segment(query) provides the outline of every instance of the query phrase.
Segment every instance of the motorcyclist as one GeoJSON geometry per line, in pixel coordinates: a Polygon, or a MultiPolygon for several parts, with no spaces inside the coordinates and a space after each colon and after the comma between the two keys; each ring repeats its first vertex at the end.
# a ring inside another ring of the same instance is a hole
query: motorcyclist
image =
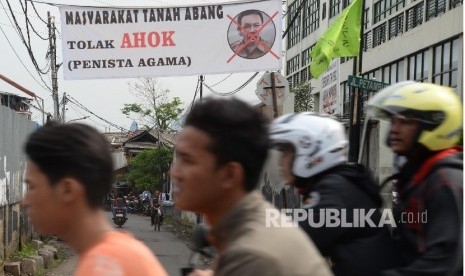
{"type": "Polygon", "coordinates": [[[391,123],[386,142],[393,152],[406,158],[406,163],[401,167],[396,179],[397,202],[394,206],[394,217],[398,224],[394,235],[399,246],[404,265],[398,269],[386,271],[384,275],[463,275],[463,149],[456,146],[462,134],[462,105],[460,99],[452,89],[434,84],[405,81],[388,87],[378,92],[367,104],[368,114],[380,119],[389,119],[391,123]]]}
{"type": "Polygon", "coordinates": [[[382,202],[378,187],[375,183],[369,171],[362,165],[347,163],[347,142],[343,125],[331,117],[315,113],[306,112],[294,114],[286,114],[273,121],[270,131],[270,136],[273,147],[281,153],[278,164],[286,184],[296,187],[303,197],[301,212],[308,214],[308,219],[299,221],[299,226],[303,228],[323,255],[331,259],[332,268],[335,275],[348,275],[367,276],[378,275],[381,270],[394,267],[397,263],[395,259],[394,248],[387,229],[387,225],[380,225],[381,214],[378,210],[382,202]],[[353,225],[352,227],[341,224],[330,226],[328,217],[330,212],[339,213],[339,219],[353,225]],[[359,225],[356,218],[363,213],[368,214],[373,225],[359,225]],[[310,223],[310,215],[312,222],[324,223],[318,226],[310,223]]]}
{"type": "Polygon", "coordinates": [[[115,200],[114,198],[113,206],[112,211],[113,209],[113,216],[117,215],[116,214],[116,210],[120,208],[122,208],[124,212],[124,215],[126,218],[127,214],[127,202],[123,196],[122,193],[118,193],[118,194],[115,200]]]}

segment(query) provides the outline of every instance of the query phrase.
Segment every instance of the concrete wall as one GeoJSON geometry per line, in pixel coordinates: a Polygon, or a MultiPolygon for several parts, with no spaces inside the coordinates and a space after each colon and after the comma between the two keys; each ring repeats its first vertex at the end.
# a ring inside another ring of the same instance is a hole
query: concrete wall
{"type": "MultiPolygon", "coordinates": [[[[20,205],[21,198],[26,188],[24,184],[24,176],[26,164],[26,158],[23,152],[23,146],[28,136],[33,130],[37,128],[37,124],[29,120],[25,117],[4,106],[0,106],[0,264],[13,253],[19,250],[22,245],[27,241],[32,234],[32,230],[27,221],[27,216],[20,205]]],[[[2,272],[4,268],[0,265],[2,272]]]]}

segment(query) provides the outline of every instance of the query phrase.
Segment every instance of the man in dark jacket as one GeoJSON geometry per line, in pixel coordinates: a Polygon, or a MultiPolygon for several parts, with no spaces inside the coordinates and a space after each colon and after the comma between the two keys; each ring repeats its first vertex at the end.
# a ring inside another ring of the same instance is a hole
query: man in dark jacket
{"type": "Polygon", "coordinates": [[[378,275],[380,271],[394,267],[397,259],[387,226],[394,224],[394,220],[389,220],[378,211],[382,202],[379,194],[379,190],[368,170],[362,166],[347,163],[346,150],[347,142],[342,124],[332,118],[318,114],[307,112],[306,113],[288,114],[276,119],[271,126],[271,137],[274,148],[278,149],[281,153],[279,165],[283,177],[287,184],[295,186],[303,196],[303,203],[302,207],[306,212],[306,218],[295,218],[310,237],[323,255],[330,258],[335,275],[378,275]]]}
{"type": "Polygon", "coordinates": [[[403,266],[397,269],[386,271],[384,275],[463,275],[463,162],[462,149],[454,147],[459,140],[462,132],[462,106],[460,100],[452,89],[428,83],[402,82],[386,88],[368,102],[368,111],[377,118],[388,118],[391,122],[387,143],[394,153],[406,157],[407,161],[400,170],[395,187],[398,194],[398,201],[394,208],[394,213],[398,226],[394,233],[399,245],[403,266]]]}

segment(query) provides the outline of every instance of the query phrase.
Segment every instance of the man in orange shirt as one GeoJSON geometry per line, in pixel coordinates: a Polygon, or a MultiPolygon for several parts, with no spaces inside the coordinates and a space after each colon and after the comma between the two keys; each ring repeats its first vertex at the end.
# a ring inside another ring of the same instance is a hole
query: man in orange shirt
{"type": "Polygon", "coordinates": [[[127,234],[115,231],[107,219],[101,205],[104,197],[110,190],[113,180],[113,168],[112,159],[107,142],[99,132],[90,126],[82,124],[57,124],[52,122],[32,133],[25,145],[25,151],[29,159],[26,172],[26,182],[28,189],[23,199],[23,206],[28,209],[29,220],[34,226],[36,231],[43,235],[56,235],[67,243],[78,253],[80,257],[75,276],[109,275],[168,275],[154,255],[144,244],[127,234]]]}

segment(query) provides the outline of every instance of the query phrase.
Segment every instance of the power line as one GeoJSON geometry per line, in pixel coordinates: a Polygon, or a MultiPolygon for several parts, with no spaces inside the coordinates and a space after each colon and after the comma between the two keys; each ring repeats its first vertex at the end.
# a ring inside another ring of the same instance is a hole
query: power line
{"type": "MultiPolygon", "coordinates": [[[[30,58],[36,70],[39,74],[44,74],[44,75],[48,73],[48,69],[46,72],[46,68],[42,69],[40,69],[31,47],[30,43],[31,42],[27,43],[25,38],[17,21],[12,8],[9,2],[9,0],[6,0],[10,13],[17,31],[22,43],[25,45],[30,58]]],[[[29,36],[29,31],[28,33],[28,38],[29,36]]]]}
{"type": "Polygon", "coordinates": [[[211,87],[204,83],[203,85],[211,92],[216,95],[221,96],[230,96],[240,91],[248,85],[259,73],[260,72],[256,72],[246,81],[240,86],[234,90],[229,92],[223,93],[218,92],[212,89],[211,87]]]}
{"type": "Polygon", "coordinates": [[[47,21],[42,18],[39,14],[35,6],[33,1],[30,1],[33,8],[37,16],[43,23],[47,24],[47,21]]]}
{"type": "MultiPolygon", "coordinates": [[[[24,7],[21,1],[19,1],[21,5],[23,12],[25,16],[26,26],[28,36],[28,40],[30,38],[29,35],[29,25],[33,31],[40,39],[44,40],[48,40],[48,37],[43,37],[35,30],[34,25],[30,22],[27,10],[27,1],[25,1],[25,3],[24,7]]],[[[30,40],[29,43],[30,45],[30,40]]]]}
{"type": "Polygon", "coordinates": [[[212,87],[213,87],[218,85],[226,80],[234,74],[229,74],[229,75],[225,77],[225,78],[218,82],[212,85],[209,86],[212,87]]]}
{"type": "Polygon", "coordinates": [[[126,129],[115,124],[107,120],[96,114],[83,105],[78,101],[72,97],[68,95],[67,98],[68,101],[74,104],[78,107],[84,110],[98,118],[103,121],[110,125],[123,131],[128,131],[128,129],[126,129]]]}
{"type": "Polygon", "coordinates": [[[0,25],[0,28],[1,32],[2,32],[11,48],[20,62],[28,73],[40,86],[46,90],[52,91],[51,90],[50,86],[49,88],[48,86],[42,78],[40,75],[42,81],[44,84],[43,86],[33,75],[26,66],[20,57],[11,43],[9,39],[3,30],[3,29],[0,25]]]}
{"type": "MultiPolygon", "coordinates": [[[[84,117],[87,116],[87,115],[82,112],[82,111],[77,108],[77,106],[71,105],[69,105],[75,112],[84,117]]],[[[108,125],[104,125],[94,120],[90,117],[86,118],[93,123],[95,125],[102,126],[100,127],[106,128],[107,126],[108,125]]]]}

